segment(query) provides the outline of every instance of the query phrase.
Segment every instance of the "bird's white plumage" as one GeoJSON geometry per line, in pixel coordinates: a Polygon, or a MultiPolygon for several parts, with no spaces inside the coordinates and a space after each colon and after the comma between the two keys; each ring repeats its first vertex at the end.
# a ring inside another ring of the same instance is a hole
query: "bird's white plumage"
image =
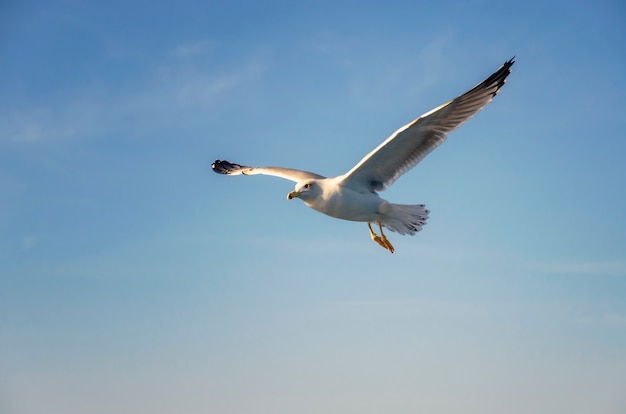
{"type": "MultiPolygon", "coordinates": [[[[299,197],[311,208],[333,217],[355,221],[376,222],[388,228],[401,234],[413,234],[421,229],[428,217],[428,212],[422,204],[412,205],[393,204],[379,197],[377,192],[384,189],[417,164],[429,153],[443,142],[448,134],[487,105],[504,84],[514,60],[512,59],[503,64],[496,72],[467,92],[437,107],[397,130],[344,175],[328,178],[309,172],[279,167],[249,167],[218,160],[211,166],[215,172],[228,175],[250,175],[261,174],[274,176],[297,182],[295,190],[288,194],[288,199],[299,197]]],[[[393,248],[383,234],[381,238],[375,235],[370,228],[370,233],[373,239],[393,253],[393,248]]]]}
{"type": "Polygon", "coordinates": [[[435,108],[399,129],[366,156],[344,176],[343,181],[346,185],[368,187],[376,191],[382,190],[418,163],[445,140],[448,133],[455,129],[489,103],[503,84],[513,62],[512,60],[507,62],[491,76],[464,94],[435,108]]]}

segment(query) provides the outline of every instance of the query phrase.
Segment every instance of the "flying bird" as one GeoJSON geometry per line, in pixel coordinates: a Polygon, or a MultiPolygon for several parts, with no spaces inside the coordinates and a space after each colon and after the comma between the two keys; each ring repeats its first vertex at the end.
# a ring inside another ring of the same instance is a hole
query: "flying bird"
{"type": "Polygon", "coordinates": [[[296,182],[295,189],[287,194],[287,199],[300,198],[308,207],[335,218],[367,223],[371,239],[393,254],[394,248],[383,232],[383,227],[403,235],[412,235],[421,230],[426,223],[429,213],[424,204],[395,204],[381,198],[378,193],[383,190],[416,165],[428,154],[442,143],[448,134],[487,105],[503,86],[514,62],[513,57],[486,79],[465,93],[431,110],[397,130],[345,174],[330,178],[310,172],[282,167],[253,167],[217,160],[211,166],[214,172],[227,175],[253,175],[260,174],[278,177],[296,182]],[[377,224],[380,235],[375,234],[371,224],[377,224]]]}

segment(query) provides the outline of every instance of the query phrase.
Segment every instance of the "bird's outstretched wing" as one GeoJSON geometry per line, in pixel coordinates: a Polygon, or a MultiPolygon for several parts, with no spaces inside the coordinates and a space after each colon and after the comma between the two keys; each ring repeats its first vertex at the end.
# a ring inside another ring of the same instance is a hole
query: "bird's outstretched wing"
{"type": "Polygon", "coordinates": [[[238,164],[234,164],[227,161],[216,160],[211,166],[213,171],[220,174],[231,175],[254,175],[259,174],[273,176],[297,182],[307,179],[321,179],[325,177],[314,173],[293,169],[278,167],[255,167],[243,166],[238,164]]]}
{"type": "Polygon", "coordinates": [[[343,176],[342,184],[365,191],[381,191],[417,164],[428,154],[446,139],[446,135],[482,109],[486,105],[490,102],[504,84],[514,62],[514,57],[501,66],[496,72],[467,92],[426,113],[398,130],[362,159],[359,163],[343,176]]]}

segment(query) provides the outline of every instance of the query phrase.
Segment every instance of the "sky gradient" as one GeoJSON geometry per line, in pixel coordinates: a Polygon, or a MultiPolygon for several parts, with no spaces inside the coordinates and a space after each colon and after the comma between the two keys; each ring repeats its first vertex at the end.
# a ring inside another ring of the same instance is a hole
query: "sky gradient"
{"type": "Polygon", "coordinates": [[[0,410],[6,414],[72,413],[360,413],[592,413],[626,413],[626,190],[626,76],[626,7],[621,1],[574,2],[270,1],[8,1],[0,5],[0,410]],[[296,167],[331,177],[345,172],[401,125],[477,84],[513,56],[517,58],[506,84],[493,102],[381,195],[394,203],[425,203],[432,212],[424,230],[413,237],[387,234],[397,251],[392,255],[371,241],[365,224],[332,219],[308,209],[300,200],[285,200],[294,183],[271,177],[223,177],[209,171],[215,158],[248,165],[296,167]]]}

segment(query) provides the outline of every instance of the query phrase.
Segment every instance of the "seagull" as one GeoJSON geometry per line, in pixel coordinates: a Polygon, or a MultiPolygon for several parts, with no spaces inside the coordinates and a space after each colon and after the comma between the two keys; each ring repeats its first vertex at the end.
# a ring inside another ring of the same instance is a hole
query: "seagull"
{"type": "Polygon", "coordinates": [[[308,207],[334,218],[367,223],[371,239],[390,252],[394,253],[394,248],[383,232],[383,227],[403,235],[412,235],[421,230],[426,223],[429,213],[424,204],[394,204],[380,197],[378,193],[393,183],[403,174],[410,170],[446,139],[447,134],[454,130],[488,104],[504,84],[514,62],[514,57],[504,63],[498,70],[467,92],[431,110],[400,128],[369,153],[347,173],[330,178],[312,172],[280,167],[253,167],[217,160],[211,166],[214,172],[226,175],[269,175],[296,182],[294,190],[288,193],[287,199],[300,198],[308,207]],[[380,235],[375,234],[371,224],[377,225],[380,235]]]}

